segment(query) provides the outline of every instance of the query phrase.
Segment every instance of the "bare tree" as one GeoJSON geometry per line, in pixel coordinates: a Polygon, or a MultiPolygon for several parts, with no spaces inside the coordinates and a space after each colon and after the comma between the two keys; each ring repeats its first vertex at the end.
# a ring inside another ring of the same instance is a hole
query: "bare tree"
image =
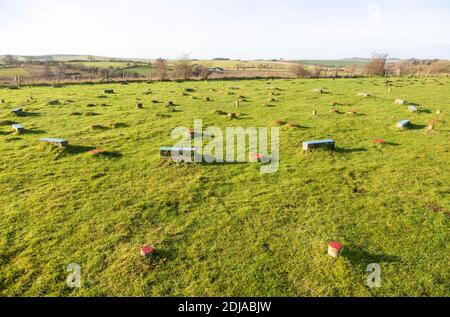
{"type": "Polygon", "coordinates": [[[385,76],[386,72],[385,69],[387,61],[388,55],[389,54],[379,52],[373,52],[372,57],[371,61],[366,65],[366,71],[368,75],[373,76],[385,76]]]}
{"type": "Polygon", "coordinates": [[[291,72],[298,78],[302,78],[309,77],[311,76],[311,72],[301,63],[295,63],[291,68],[291,72]]]}
{"type": "Polygon", "coordinates": [[[18,58],[12,55],[5,55],[3,59],[2,59],[4,64],[8,65],[6,66],[12,66],[20,64],[18,58]]]}
{"type": "Polygon", "coordinates": [[[354,77],[356,75],[357,71],[358,70],[357,65],[354,64],[348,68],[348,72],[349,76],[354,77]]]}
{"type": "Polygon", "coordinates": [[[432,74],[449,74],[450,72],[450,62],[442,60],[438,60],[431,63],[429,67],[429,72],[432,74]]]}
{"type": "Polygon", "coordinates": [[[189,54],[182,54],[175,63],[174,66],[175,75],[180,79],[187,80],[192,76],[192,69],[193,67],[190,58],[189,54]]]}
{"type": "Polygon", "coordinates": [[[49,79],[51,79],[53,76],[54,75],[51,67],[51,63],[48,61],[46,61],[44,67],[43,72],[44,78],[49,79]]]}
{"type": "Polygon", "coordinates": [[[311,72],[310,70],[310,77],[317,78],[319,78],[323,76],[324,74],[326,77],[326,69],[324,67],[320,66],[315,66],[311,72]]]}
{"type": "Polygon", "coordinates": [[[65,77],[66,69],[66,65],[63,63],[59,63],[58,66],[59,76],[64,77],[65,77]]]}
{"type": "Polygon", "coordinates": [[[161,58],[160,58],[155,61],[155,69],[154,71],[157,75],[160,80],[164,80],[167,78],[167,74],[168,68],[167,61],[161,58]]]}
{"type": "Polygon", "coordinates": [[[212,71],[210,70],[212,67],[212,63],[206,63],[203,67],[200,73],[200,76],[202,80],[207,80],[212,73],[212,71]]]}

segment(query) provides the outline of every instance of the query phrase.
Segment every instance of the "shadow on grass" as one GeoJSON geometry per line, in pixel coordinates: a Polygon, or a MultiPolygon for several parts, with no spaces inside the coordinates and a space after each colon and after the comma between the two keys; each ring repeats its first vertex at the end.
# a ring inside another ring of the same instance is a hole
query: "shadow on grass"
{"type": "Polygon", "coordinates": [[[19,117],[35,117],[40,116],[40,113],[34,112],[21,112],[16,115],[19,117]]]}
{"type": "Polygon", "coordinates": [[[2,120],[4,121],[0,121],[0,126],[6,126],[14,124],[18,123],[17,122],[10,120],[2,120]]]}
{"type": "Polygon", "coordinates": [[[407,129],[410,130],[422,130],[426,128],[427,127],[426,125],[410,124],[407,129]]]}
{"type": "Polygon", "coordinates": [[[384,145],[393,146],[400,146],[400,144],[392,142],[385,142],[384,145]]]}
{"type": "Polygon", "coordinates": [[[400,262],[401,258],[394,255],[390,255],[382,253],[378,254],[373,254],[366,251],[359,247],[351,247],[351,245],[348,249],[344,249],[342,255],[347,259],[354,265],[366,268],[368,264],[373,263],[387,263],[400,262]]]}
{"type": "Polygon", "coordinates": [[[22,138],[16,137],[11,137],[13,138],[9,138],[5,139],[6,142],[15,141],[22,140],[22,138]]]}
{"type": "Polygon", "coordinates": [[[291,125],[287,124],[286,126],[291,129],[293,130],[300,129],[311,129],[311,127],[300,125],[301,124],[291,125]]]}
{"type": "Polygon", "coordinates": [[[339,153],[344,153],[342,154],[349,153],[362,152],[366,152],[369,151],[365,148],[355,148],[351,149],[347,148],[336,148],[334,151],[334,152],[339,153]]]}
{"type": "Polygon", "coordinates": [[[111,158],[116,158],[114,159],[121,158],[123,156],[120,152],[116,151],[107,151],[100,153],[99,156],[111,158]]]}
{"type": "Polygon", "coordinates": [[[87,152],[91,150],[95,149],[95,147],[89,146],[82,146],[74,145],[70,145],[65,148],[65,149],[67,153],[72,154],[79,154],[87,152]]]}
{"type": "Polygon", "coordinates": [[[113,123],[110,123],[109,126],[110,128],[115,129],[120,128],[124,128],[129,127],[129,124],[121,122],[117,122],[113,123]]]}
{"type": "Polygon", "coordinates": [[[24,130],[26,131],[22,132],[22,134],[31,134],[29,135],[43,134],[47,132],[48,131],[40,130],[24,130]]]}

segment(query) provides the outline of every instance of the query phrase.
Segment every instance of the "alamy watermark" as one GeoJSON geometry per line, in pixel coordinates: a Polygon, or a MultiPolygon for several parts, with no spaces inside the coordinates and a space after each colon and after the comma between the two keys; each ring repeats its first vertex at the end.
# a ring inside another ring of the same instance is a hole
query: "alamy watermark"
{"type": "Polygon", "coordinates": [[[174,145],[172,153],[173,160],[182,157],[184,161],[214,163],[243,163],[248,162],[252,163],[261,162],[260,171],[263,174],[274,173],[278,171],[279,163],[279,127],[274,127],[270,128],[270,136],[268,127],[249,127],[245,128],[241,127],[226,127],[225,134],[220,128],[212,126],[203,129],[203,121],[197,118],[194,122],[194,128],[178,127],[172,130],[171,138],[175,140],[180,139],[174,145]],[[248,139],[248,153],[246,152],[248,139]],[[195,155],[191,155],[194,149],[195,155]]]}
{"type": "Polygon", "coordinates": [[[381,266],[376,263],[372,263],[367,266],[367,267],[366,271],[371,273],[367,276],[367,281],[366,285],[370,288],[374,288],[377,287],[377,288],[381,287],[381,266]]]}
{"type": "Polygon", "coordinates": [[[71,288],[80,288],[81,286],[81,268],[79,264],[74,263],[70,263],[67,267],[67,271],[71,273],[67,276],[66,282],[68,287],[71,288]]]}

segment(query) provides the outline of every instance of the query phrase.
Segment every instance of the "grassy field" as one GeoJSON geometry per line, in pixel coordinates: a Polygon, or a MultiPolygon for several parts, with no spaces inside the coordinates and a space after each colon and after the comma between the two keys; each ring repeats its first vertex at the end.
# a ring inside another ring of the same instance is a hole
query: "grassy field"
{"type": "Polygon", "coordinates": [[[141,76],[149,76],[150,73],[152,69],[150,66],[137,66],[135,67],[125,68],[118,71],[119,72],[124,73],[137,74],[141,76]]]}
{"type": "Polygon", "coordinates": [[[28,76],[29,74],[24,68],[20,67],[6,67],[4,68],[0,68],[0,78],[13,78],[16,76],[28,76]]]}
{"type": "Polygon", "coordinates": [[[309,65],[318,65],[328,67],[350,67],[354,65],[359,66],[363,66],[367,64],[369,60],[355,59],[356,60],[348,59],[344,59],[340,60],[302,60],[301,62],[306,64],[309,65]]]}
{"type": "Polygon", "coordinates": [[[110,68],[123,68],[127,67],[128,62],[120,62],[100,61],[95,61],[91,62],[87,61],[82,61],[84,62],[73,62],[68,64],[76,64],[74,65],[80,64],[87,67],[110,68]]]}
{"type": "Polygon", "coordinates": [[[449,197],[449,79],[395,78],[390,94],[383,79],[362,79],[323,80],[223,81],[139,84],[77,85],[61,87],[23,87],[17,90],[0,89],[0,152],[0,296],[99,296],[103,295],[168,296],[450,296],[449,197]],[[281,126],[280,131],[280,166],[277,174],[259,174],[259,164],[202,164],[176,165],[159,159],[158,147],[174,145],[169,133],[177,126],[192,127],[194,119],[203,119],[205,126],[272,127],[277,119],[297,122],[299,127],[281,126]],[[336,151],[303,153],[300,146],[303,141],[333,137],[337,143],[336,151]],[[66,287],[68,263],[78,263],[81,267],[82,287],[73,289],[66,287]],[[381,264],[381,288],[366,287],[367,267],[370,262],[381,264]],[[45,146],[38,141],[42,137],[58,137],[68,139],[71,146],[64,150],[45,146]],[[327,243],[334,240],[342,242],[345,247],[342,256],[336,260],[326,255],[327,243]],[[153,260],[142,259],[138,249],[144,243],[152,245],[158,250],[153,260]],[[398,97],[419,105],[420,113],[409,113],[406,106],[393,104],[398,97]],[[242,113],[235,121],[213,112],[217,109],[242,113]],[[394,124],[406,117],[412,121],[411,129],[399,131],[394,124]],[[28,131],[20,136],[11,131],[12,122],[22,123],[28,131]],[[440,119],[434,132],[426,133],[424,129],[434,117],[440,119]],[[93,156],[86,151],[97,147],[110,151],[105,155],[93,156]],[[9,110],[21,106],[25,114],[16,118],[9,110]],[[246,97],[240,108],[233,107],[238,94],[246,97]],[[116,92],[101,99],[103,88],[113,88],[116,92]],[[177,106],[169,113],[164,104],[172,100],[177,106]],[[372,139],[386,139],[386,145],[375,146],[372,139]],[[46,105],[49,99],[59,99],[60,105],[46,105]],[[370,92],[370,98],[357,97],[357,92],[370,92]],[[196,91],[183,96],[186,87],[193,87],[196,91]],[[326,93],[312,93],[313,88],[324,88],[326,93]],[[145,109],[134,108],[139,99],[145,109]],[[313,110],[318,110],[318,117],[310,116],[313,110]],[[440,117],[435,114],[438,109],[444,110],[440,117]],[[103,127],[92,130],[93,123],[103,127]],[[353,108],[357,115],[346,114],[353,108]],[[341,113],[329,112],[336,107],[341,113]]]}

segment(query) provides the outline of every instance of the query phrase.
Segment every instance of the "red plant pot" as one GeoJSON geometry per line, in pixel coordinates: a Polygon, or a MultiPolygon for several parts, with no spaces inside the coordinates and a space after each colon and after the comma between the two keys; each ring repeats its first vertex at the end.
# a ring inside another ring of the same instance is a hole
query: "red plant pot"
{"type": "Polygon", "coordinates": [[[140,249],[140,254],[144,257],[151,257],[153,255],[154,251],[154,250],[151,246],[145,245],[143,245],[140,249]]]}
{"type": "Polygon", "coordinates": [[[332,257],[337,258],[339,257],[342,251],[343,247],[343,246],[341,243],[337,242],[330,242],[328,245],[328,255],[332,257]]]}

